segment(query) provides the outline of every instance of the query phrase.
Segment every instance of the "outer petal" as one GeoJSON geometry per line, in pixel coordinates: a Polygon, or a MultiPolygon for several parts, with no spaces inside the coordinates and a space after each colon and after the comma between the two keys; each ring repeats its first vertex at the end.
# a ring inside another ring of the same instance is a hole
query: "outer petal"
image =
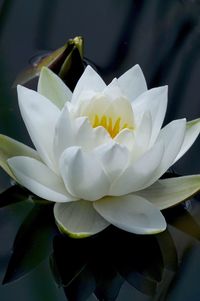
{"type": "Polygon", "coordinates": [[[126,195],[119,197],[106,197],[93,203],[95,208],[99,214],[109,222],[117,227],[122,229],[126,231],[138,234],[152,234],[164,231],[166,228],[166,223],[164,218],[159,209],[155,207],[149,202],[145,199],[139,196],[135,195],[126,195]]]}
{"type": "Polygon", "coordinates": [[[126,168],[128,164],[130,159],[130,155],[128,149],[124,146],[118,144],[113,141],[109,142],[111,143],[107,143],[100,146],[95,149],[94,150],[93,152],[96,158],[97,156],[100,162],[101,162],[104,169],[106,173],[109,177],[112,182],[118,175],[120,173],[126,168]]]}
{"type": "Polygon", "coordinates": [[[178,203],[187,199],[200,190],[200,175],[194,175],[190,176],[186,176],[174,178],[159,180],[149,187],[141,191],[136,192],[138,195],[147,199],[151,202],[157,207],[161,210],[172,206],[177,204],[178,203]]]}
{"type": "Polygon", "coordinates": [[[38,93],[34,91],[18,85],[18,95],[20,111],[30,136],[37,150],[41,157],[44,161],[51,169],[55,170],[53,152],[53,140],[55,128],[56,123],[60,114],[60,110],[52,103],[46,98],[38,93]]]}
{"type": "Polygon", "coordinates": [[[38,160],[40,160],[40,159],[36,151],[33,149],[15,140],[4,135],[0,135],[0,165],[12,178],[16,180],[16,179],[9,166],[7,162],[8,159],[15,156],[26,156],[30,157],[35,158],[38,160]]]}
{"type": "Polygon", "coordinates": [[[65,106],[62,111],[55,127],[55,132],[53,144],[54,150],[54,154],[57,161],[58,162],[61,155],[64,150],[68,147],[73,145],[74,143],[74,131],[70,114],[69,113],[68,108],[69,107],[65,106]]]}
{"type": "Polygon", "coordinates": [[[178,160],[184,155],[194,142],[199,134],[200,132],[200,117],[199,119],[193,120],[189,122],[187,122],[186,127],[186,131],[184,140],[180,150],[174,162],[174,163],[178,160]]]}
{"type": "Polygon", "coordinates": [[[72,92],[70,90],[58,76],[49,69],[45,67],[43,67],[40,73],[40,76],[38,84],[38,92],[50,100],[60,109],[62,109],[65,103],[70,100],[72,96],[72,92]]]}
{"type": "Polygon", "coordinates": [[[62,232],[66,233],[70,236],[74,238],[83,238],[88,236],[93,235],[103,230],[110,225],[109,223],[99,215],[93,207],[91,202],[81,200],[76,202],[66,203],[56,203],[54,207],[54,215],[57,223],[61,231],[62,232]]]}
{"type": "Polygon", "coordinates": [[[147,87],[145,79],[142,71],[139,65],[136,65],[130,69],[126,72],[120,77],[119,76],[118,80],[120,87],[125,95],[131,100],[129,101],[134,101],[138,96],[147,90],[147,87]]]}
{"type": "Polygon", "coordinates": [[[149,112],[145,112],[143,116],[139,126],[138,127],[135,131],[135,145],[133,151],[133,153],[135,153],[134,157],[138,157],[137,156],[142,154],[147,150],[148,150],[150,142],[152,131],[152,122],[151,115],[149,112]]]}
{"type": "Polygon", "coordinates": [[[170,123],[163,128],[160,132],[159,136],[158,137],[158,141],[163,141],[165,149],[163,157],[161,162],[154,176],[152,179],[151,183],[149,185],[156,181],[173,163],[182,146],[185,135],[186,121],[185,119],[181,119],[179,120],[175,120],[170,123]]]}
{"type": "Polygon", "coordinates": [[[40,197],[50,201],[59,202],[64,202],[73,201],[74,199],[66,190],[62,181],[60,177],[59,177],[49,169],[46,165],[39,161],[35,159],[27,157],[20,156],[18,157],[11,157],[8,161],[9,166],[20,184],[28,189],[32,192],[40,197]]]}
{"type": "Polygon", "coordinates": [[[124,195],[141,189],[149,183],[157,169],[160,163],[163,156],[164,148],[162,143],[158,143],[141,157],[136,161],[126,168],[124,172],[114,181],[110,189],[109,195],[116,195],[114,196],[124,195]]]}
{"type": "Polygon", "coordinates": [[[168,90],[167,86],[163,86],[165,87],[160,87],[151,89],[140,95],[132,105],[136,123],[137,126],[138,122],[139,124],[142,117],[145,112],[150,112],[152,120],[152,132],[150,144],[150,148],[153,145],[158,135],[164,119],[166,113],[167,103],[167,94],[168,90]]]}
{"type": "Polygon", "coordinates": [[[89,153],[83,152],[80,147],[74,146],[75,147],[70,147],[64,151],[61,157],[60,162],[60,171],[67,189],[70,193],[78,198],[92,201],[100,198],[108,194],[109,186],[110,184],[108,178],[103,170],[101,165],[97,159],[89,153]]]}
{"type": "Polygon", "coordinates": [[[101,92],[104,88],[106,86],[104,82],[98,74],[92,67],[88,65],[80,78],[74,90],[71,102],[75,104],[78,100],[79,96],[83,90],[91,90],[97,92],[101,92]]]}

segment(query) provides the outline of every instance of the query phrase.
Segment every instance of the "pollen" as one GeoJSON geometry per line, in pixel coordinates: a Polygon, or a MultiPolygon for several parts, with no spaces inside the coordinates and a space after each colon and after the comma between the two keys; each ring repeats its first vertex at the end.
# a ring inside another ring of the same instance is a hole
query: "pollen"
{"type": "Polygon", "coordinates": [[[100,126],[104,127],[108,132],[113,139],[121,130],[122,130],[126,128],[131,129],[133,129],[133,127],[128,125],[127,123],[122,123],[121,117],[118,117],[114,119],[105,115],[104,115],[100,117],[97,115],[95,115],[93,123],[93,128],[100,126]]]}

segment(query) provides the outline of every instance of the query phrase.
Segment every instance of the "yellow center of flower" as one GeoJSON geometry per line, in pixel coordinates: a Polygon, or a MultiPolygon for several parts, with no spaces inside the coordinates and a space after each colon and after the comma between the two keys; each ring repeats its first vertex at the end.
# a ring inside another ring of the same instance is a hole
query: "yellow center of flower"
{"type": "Polygon", "coordinates": [[[123,129],[134,130],[135,128],[134,116],[131,102],[127,98],[122,95],[118,95],[114,98],[111,98],[110,96],[103,93],[97,93],[91,97],[91,93],[87,92],[82,93],[82,99],[79,103],[77,113],[76,111],[77,116],[83,116],[88,118],[93,128],[102,127],[107,131],[113,140],[123,129]]]}
{"type": "Polygon", "coordinates": [[[105,128],[113,139],[121,130],[122,130],[126,128],[131,129],[133,129],[133,126],[128,125],[128,123],[124,123],[123,124],[121,116],[114,119],[111,117],[104,115],[100,117],[96,114],[93,120],[93,121],[92,125],[94,129],[95,128],[99,126],[101,126],[105,128]]]}

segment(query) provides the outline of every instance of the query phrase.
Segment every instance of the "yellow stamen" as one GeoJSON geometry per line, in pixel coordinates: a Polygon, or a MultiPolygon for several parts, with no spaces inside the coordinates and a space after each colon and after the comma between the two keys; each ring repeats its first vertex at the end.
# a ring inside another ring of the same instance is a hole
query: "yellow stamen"
{"type": "Polygon", "coordinates": [[[99,122],[100,124],[98,115],[95,115],[94,123],[93,126],[94,128],[98,126],[99,126],[99,122]]]}
{"type": "Polygon", "coordinates": [[[121,130],[122,130],[126,128],[131,129],[133,129],[133,127],[128,125],[129,124],[125,123],[121,126],[121,117],[118,117],[115,122],[112,118],[105,115],[104,115],[101,117],[100,117],[96,114],[93,120],[93,126],[94,128],[100,126],[104,127],[108,132],[113,139],[121,130]]]}
{"type": "Polygon", "coordinates": [[[121,118],[120,117],[118,118],[117,119],[113,128],[111,137],[113,138],[119,133],[120,129],[121,118]]]}
{"type": "Polygon", "coordinates": [[[101,119],[101,126],[103,126],[106,130],[107,128],[107,116],[104,115],[101,119]]]}

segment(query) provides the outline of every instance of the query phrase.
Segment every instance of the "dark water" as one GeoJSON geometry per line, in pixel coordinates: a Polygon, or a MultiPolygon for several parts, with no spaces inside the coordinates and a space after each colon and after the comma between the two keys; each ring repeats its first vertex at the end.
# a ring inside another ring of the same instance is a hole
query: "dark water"
{"type": "MultiPolygon", "coordinates": [[[[189,120],[199,118],[200,112],[200,1],[185,0],[142,0],[107,0],[97,1],[87,0],[83,1],[73,0],[36,0],[31,2],[23,0],[4,0],[0,5],[0,132],[27,143],[30,142],[18,110],[16,92],[11,86],[19,72],[28,65],[30,61],[36,54],[58,48],[70,38],[80,35],[84,37],[85,45],[85,58],[94,64],[101,75],[108,82],[114,77],[119,75],[135,64],[140,64],[146,77],[149,88],[169,84],[169,104],[165,122],[175,119],[185,117],[189,120]]],[[[125,243],[121,237],[115,247],[115,270],[127,280],[121,284],[121,278],[116,276],[115,290],[121,287],[117,300],[166,300],[171,301],[200,300],[199,278],[200,274],[200,211],[198,200],[187,204],[188,211],[181,207],[174,211],[166,212],[170,224],[166,235],[157,237],[150,245],[155,246],[156,250],[149,250],[145,241],[127,237],[125,243]],[[152,294],[153,286],[149,286],[149,279],[157,284],[156,289],[152,294]],[[120,251],[122,241],[125,245],[124,251],[120,251]],[[137,260],[143,264],[136,264],[137,260]],[[141,274],[146,276],[141,278],[141,274]]],[[[49,256],[30,274],[18,281],[0,287],[0,300],[7,301],[18,299],[22,301],[58,301],[66,300],[64,292],[55,282],[49,267],[49,256]]],[[[32,206],[17,204],[0,210],[0,280],[2,280],[7,266],[14,238],[20,225],[32,206]]],[[[193,147],[174,167],[178,174],[194,174],[200,172],[200,138],[193,147]]],[[[110,267],[111,257],[106,255],[107,241],[105,237],[101,246],[104,250],[102,257],[98,254],[99,258],[105,258],[104,266],[110,267]]],[[[2,170],[0,176],[0,186],[1,192],[10,185],[9,179],[2,170]]],[[[75,291],[88,291],[85,280],[75,287],[75,291]]],[[[90,289],[93,282],[89,276],[91,271],[82,278],[89,279],[90,289]]],[[[72,295],[71,300],[84,300],[83,297],[72,295]]],[[[91,263],[93,274],[102,274],[94,269],[95,263],[91,263]]],[[[60,239],[54,239],[54,246],[56,249],[60,239]]],[[[92,248],[100,242],[92,242],[92,248]]],[[[96,300],[93,294],[88,300],[96,300]]],[[[90,252],[90,243],[85,248],[90,252]]],[[[115,300],[107,296],[104,300],[115,300]]],[[[104,270],[103,278],[108,277],[104,270]]],[[[35,86],[35,82],[28,85],[35,86]]]]}

